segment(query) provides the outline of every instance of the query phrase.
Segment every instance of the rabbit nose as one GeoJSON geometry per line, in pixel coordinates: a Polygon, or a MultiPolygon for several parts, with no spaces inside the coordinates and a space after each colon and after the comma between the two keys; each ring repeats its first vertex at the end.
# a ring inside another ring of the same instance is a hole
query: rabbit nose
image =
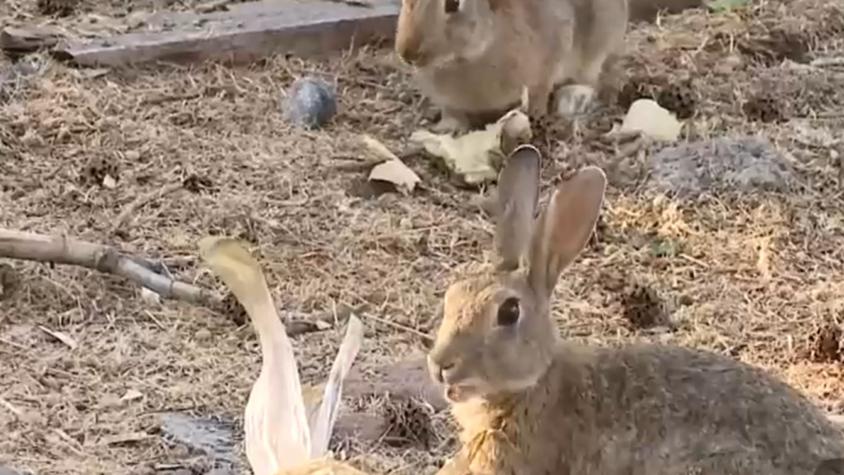
{"type": "Polygon", "coordinates": [[[398,54],[403,61],[409,65],[413,65],[421,56],[419,52],[418,48],[404,47],[400,47],[398,50],[398,54]]]}
{"type": "Polygon", "coordinates": [[[449,371],[455,367],[455,362],[440,363],[436,361],[434,357],[428,356],[428,365],[430,374],[432,378],[437,382],[441,384],[445,383],[447,376],[449,371]]]}
{"type": "Polygon", "coordinates": [[[423,49],[421,46],[421,40],[417,37],[404,34],[397,37],[395,44],[395,50],[401,60],[410,65],[416,65],[424,58],[423,49]]]}

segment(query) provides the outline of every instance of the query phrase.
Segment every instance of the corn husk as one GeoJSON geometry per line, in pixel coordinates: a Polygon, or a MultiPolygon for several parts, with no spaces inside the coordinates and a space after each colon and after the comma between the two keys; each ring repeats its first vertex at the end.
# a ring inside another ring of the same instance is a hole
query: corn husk
{"type": "Polygon", "coordinates": [[[322,393],[321,401],[306,407],[292,345],[280,320],[260,266],[250,253],[237,240],[213,237],[199,241],[200,255],[231,291],[247,312],[258,334],[262,353],[262,367],[250,394],[245,411],[245,441],[247,457],[255,475],[361,474],[349,466],[333,460],[328,455],[328,444],[341,398],[342,384],[360,347],[363,336],[363,325],[357,317],[351,315],[344,339],[322,393]]]}

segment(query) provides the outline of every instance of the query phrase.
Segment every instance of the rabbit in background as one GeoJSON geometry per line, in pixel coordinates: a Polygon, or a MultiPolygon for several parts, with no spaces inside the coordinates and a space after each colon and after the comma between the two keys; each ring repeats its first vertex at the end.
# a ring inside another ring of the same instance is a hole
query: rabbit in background
{"type": "Polygon", "coordinates": [[[438,474],[443,475],[811,475],[822,469],[843,469],[844,445],[843,432],[803,395],[760,369],[717,354],[679,347],[651,344],[633,344],[620,348],[591,347],[561,340],[550,314],[552,295],[561,272],[576,258],[591,236],[603,202],[607,178],[598,167],[586,167],[557,186],[546,209],[534,220],[539,194],[540,154],[534,147],[523,145],[512,153],[499,178],[499,217],[496,229],[494,269],[453,283],[444,295],[443,320],[428,358],[431,376],[443,385],[461,432],[462,449],[438,474]]]}
{"type": "Polygon", "coordinates": [[[541,119],[547,115],[553,101],[561,115],[572,116],[580,114],[591,108],[605,60],[612,54],[621,52],[627,25],[627,0],[403,0],[398,20],[395,45],[398,56],[413,67],[419,88],[442,112],[441,120],[433,129],[442,132],[462,132],[484,122],[493,121],[509,109],[522,104],[532,119],[541,119]]]}

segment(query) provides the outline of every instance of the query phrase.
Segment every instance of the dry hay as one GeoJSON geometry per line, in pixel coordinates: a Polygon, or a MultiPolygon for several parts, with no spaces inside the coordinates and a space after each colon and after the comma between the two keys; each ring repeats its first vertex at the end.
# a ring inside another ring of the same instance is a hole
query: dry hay
{"type": "MultiPolygon", "coordinates": [[[[356,134],[366,131],[399,152],[425,112],[389,50],[364,52],[319,63],[280,58],[237,71],[214,65],[92,74],[55,65],[0,110],[0,226],[107,242],[139,254],[162,258],[177,276],[200,285],[221,287],[194,258],[196,241],[207,233],[236,235],[252,243],[267,271],[272,290],[285,315],[328,320],[334,328],[294,339],[305,382],[323,380],[342,334],[342,320],[352,309],[363,315],[369,331],[357,364],[362,368],[423,353],[425,347],[415,333],[396,329],[397,325],[428,333],[435,327],[439,301],[452,272],[467,269],[489,251],[492,227],[476,210],[474,192],[457,189],[421,156],[407,159],[425,185],[410,198],[367,187],[364,172],[339,171],[334,164],[361,157],[356,134]],[[339,85],[342,110],[331,126],[319,133],[296,130],[283,123],[278,109],[281,91],[298,75],[320,74],[339,85]],[[183,188],[141,208],[128,224],[109,235],[113,220],[135,196],[181,181],[183,188]]],[[[642,192],[639,157],[617,164],[596,137],[624,110],[617,105],[569,136],[546,135],[542,145],[551,154],[542,173],[545,188],[560,174],[586,163],[599,163],[611,170],[612,185],[597,240],[567,274],[558,289],[555,311],[563,335],[605,345],[646,338],[712,349],[773,370],[826,406],[834,406],[844,395],[842,363],[806,357],[814,334],[844,313],[844,252],[840,164],[833,151],[844,123],[844,75],[839,71],[765,59],[741,44],[757,44],[775,24],[806,37],[806,56],[842,54],[840,12],[831,2],[801,0],[788,5],[771,2],[741,16],[688,13],[631,33],[629,76],[671,98],[692,117],[686,139],[762,132],[790,157],[804,185],[793,194],[721,194],[689,205],[642,192]],[[674,329],[641,331],[624,320],[624,295],[634,295],[637,287],[652,289],[674,329]],[[776,102],[782,121],[744,111],[748,99],[766,93],[776,102]]],[[[171,463],[202,466],[201,457],[161,439],[156,416],[160,411],[181,410],[239,420],[259,362],[253,330],[218,313],[172,301],[160,305],[140,299],[138,289],[122,280],[79,269],[14,262],[15,292],[4,292],[0,320],[0,433],[1,462],[46,473],[146,473],[171,463]],[[72,338],[74,350],[38,327],[72,338]]],[[[432,473],[450,448],[442,420],[433,421],[441,434],[431,449],[340,441],[341,453],[363,468],[394,473],[432,473]]]]}

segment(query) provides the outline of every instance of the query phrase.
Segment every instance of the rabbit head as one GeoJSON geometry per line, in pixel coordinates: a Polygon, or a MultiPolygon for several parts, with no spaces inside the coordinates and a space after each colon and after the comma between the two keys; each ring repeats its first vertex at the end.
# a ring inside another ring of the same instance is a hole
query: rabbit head
{"type": "Polygon", "coordinates": [[[486,399],[524,390],[534,385],[544,375],[552,361],[558,337],[556,327],[550,316],[550,301],[560,274],[577,256],[589,240],[598,217],[606,186],[606,177],[598,167],[586,167],[557,186],[545,211],[535,220],[539,188],[540,153],[533,146],[523,145],[513,151],[499,177],[495,242],[496,262],[494,271],[453,283],[446,291],[443,305],[443,319],[428,357],[428,364],[432,378],[446,386],[446,398],[455,403],[478,397],[486,399]]]}
{"type": "Polygon", "coordinates": [[[497,0],[402,0],[396,31],[395,48],[398,55],[404,62],[417,67],[432,66],[458,60],[472,61],[484,53],[495,37],[494,22],[494,6],[497,0]]]}

